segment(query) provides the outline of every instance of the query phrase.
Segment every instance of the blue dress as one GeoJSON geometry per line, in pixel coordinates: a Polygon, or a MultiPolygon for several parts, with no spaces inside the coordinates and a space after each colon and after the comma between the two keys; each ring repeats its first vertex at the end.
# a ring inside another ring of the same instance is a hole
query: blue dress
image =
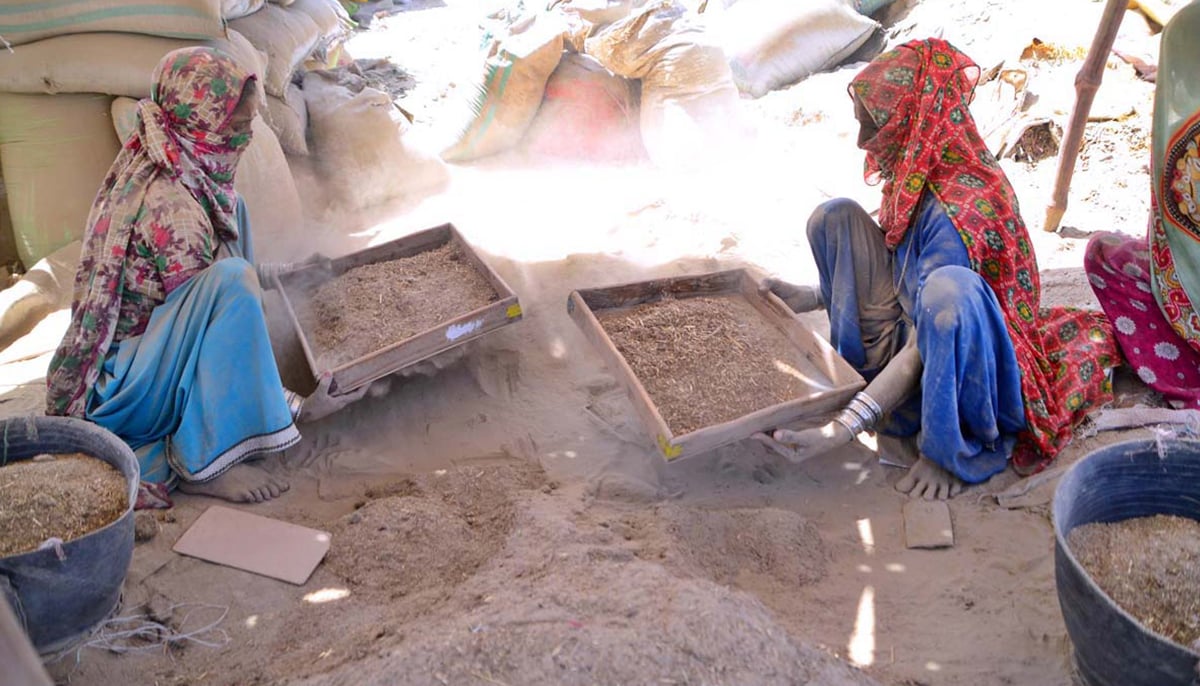
{"type": "MultiPolygon", "coordinates": [[[[1026,427],[1020,371],[999,302],[985,280],[970,268],[969,254],[952,222],[934,196],[926,192],[909,231],[890,257],[890,273],[898,323],[893,334],[901,341],[914,330],[923,368],[919,391],[887,417],[881,431],[894,436],[916,436],[920,453],[968,483],[982,482],[1005,468],[1019,432],[1026,427]]],[[[837,351],[869,381],[882,367],[868,368],[861,308],[870,309],[869,294],[860,293],[854,270],[864,268],[861,257],[856,261],[849,238],[851,231],[872,231],[882,247],[884,233],[855,202],[839,198],[821,206],[810,221],[809,235],[831,324],[831,341],[837,351]]]]}
{"type": "Polygon", "coordinates": [[[301,438],[283,395],[283,388],[271,348],[253,256],[245,207],[239,198],[238,211],[239,243],[225,245],[233,256],[218,261],[170,293],[164,302],[153,310],[145,332],[112,345],[89,400],[86,417],[124,439],[138,455],[142,482],[174,484],[177,477],[192,482],[208,481],[251,456],[287,449],[301,438]]]}

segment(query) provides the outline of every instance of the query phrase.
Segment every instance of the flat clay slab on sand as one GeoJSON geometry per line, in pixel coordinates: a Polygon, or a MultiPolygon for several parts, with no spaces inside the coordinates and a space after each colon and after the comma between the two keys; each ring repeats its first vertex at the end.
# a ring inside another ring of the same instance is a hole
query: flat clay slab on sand
{"type": "Polygon", "coordinates": [[[953,546],[954,538],[952,522],[949,508],[946,502],[911,499],[902,508],[906,546],[910,548],[940,548],[953,546]]]}
{"type": "Polygon", "coordinates": [[[179,539],[173,547],[175,552],[299,585],[303,585],[328,551],[330,544],[330,535],[326,532],[221,506],[213,506],[203,513],[179,539]]]}

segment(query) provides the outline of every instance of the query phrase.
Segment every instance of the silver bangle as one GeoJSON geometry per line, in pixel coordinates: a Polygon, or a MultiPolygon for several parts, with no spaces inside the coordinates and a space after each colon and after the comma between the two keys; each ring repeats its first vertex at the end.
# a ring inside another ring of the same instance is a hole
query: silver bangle
{"type": "Polygon", "coordinates": [[[834,418],[834,422],[838,423],[848,430],[852,437],[858,435],[863,429],[862,423],[858,416],[853,413],[843,410],[843,412],[834,418]]]}
{"type": "Polygon", "coordinates": [[[836,422],[842,425],[853,435],[857,435],[863,431],[873,429],[882,416],[882,409],[875,400],[863,392],[858,392],[835,419],[836,422]]]}
{"type": "Polygon", "coordinates": [[[865,393],[860,391],[852,398],[852,402],[857,402],[867,409],[871,416],[871,427],[882,418],[883,412],[882,408],[875,399],[865,393]]]}
{"type": "Polygon", "coordinates": [[[289,410],[293,422],[297,421],[302,409],[304,397],[295,392],[285,388],[284,391],[284,398],[289,410]]]}

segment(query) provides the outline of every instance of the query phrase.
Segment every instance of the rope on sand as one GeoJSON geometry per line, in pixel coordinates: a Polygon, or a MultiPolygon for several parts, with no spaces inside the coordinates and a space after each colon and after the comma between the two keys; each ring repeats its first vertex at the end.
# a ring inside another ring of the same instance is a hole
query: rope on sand
{"type": "Polygon", "coordinates": [[[49,659],[48,663],[57,662],[73,652],[75,656],[75,667],[79,666],[83,649],[96,648],[119,654],[156,651],[191,643],[211,648],[221,648],[230,641],[228,633],[219,626],[229,614],[229,607],[202,603],[180,603],[172,605],[163,612],[154,613],[146,612],[109,618],[96,627],[88,638],[75,646],[66,649],[49,659]],[[196,612],[219,611],[217,618],[195,629],[183,631],[196,612]],[[177,623],[165,618],[173,617],[180,611],[184,612],[177,623]]]}

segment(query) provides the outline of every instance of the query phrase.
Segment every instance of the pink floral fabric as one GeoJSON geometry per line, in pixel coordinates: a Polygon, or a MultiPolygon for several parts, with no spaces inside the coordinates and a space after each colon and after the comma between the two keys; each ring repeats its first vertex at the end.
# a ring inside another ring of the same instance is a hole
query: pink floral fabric
{"type": "Polygon", "coordinates": [[[1200,315],[1194,305],[1200,264],[1200,111],[1195,111],[1169,128],[1156,126],[1153,134],[1154,142],[1165,141],[1162,160],[1155,159],[1155,178],[1151,188],[1151,218],[1146,236],[1139,239],[1118,234],[1099,234],[1089,242],[1084,266],[1097,297],[1113,323],[1122,352],[1141,380],[1175,406],[1200,408],[1200,315]]]}
{"type": "MultiPolygon", "coordinates": [[[[1141,380],[1176,407],[1200,408],[1200,353],[1194,347],[1195,340],[1181,337],[1156,301],[1151,275],[1151,252],[1145,240],[1114,233],[1102,233],[1090,239],[1084,262],[1089,281],[1102,307],[1112,322],[1119,345],[1127,361],[1141,380]]],[[[1152,223],[1150,245],[1163,244],[1161,223],[1157,220],[1152,223]]],[[[1186,303],[1186,309],[1191,311],[1190,303],[1186,303]]]]}
{"type": "Polygon", "coordinates": [[[50,364],[47,379],[47,414],[84,417],[89,395],[112,344],[143,332],[153,309],[174,289],[211,264],[220,241],[237,239],[233,182],[238,159],[250,140],[250,118],[242,101],[255,97],[254,77],[220,52],[205,46],[174,51],[165,56],[155,71],[151,98],[138,103],[138,127],[114,161],[90,212],[75,287],[71,324],[50,364]]]}

